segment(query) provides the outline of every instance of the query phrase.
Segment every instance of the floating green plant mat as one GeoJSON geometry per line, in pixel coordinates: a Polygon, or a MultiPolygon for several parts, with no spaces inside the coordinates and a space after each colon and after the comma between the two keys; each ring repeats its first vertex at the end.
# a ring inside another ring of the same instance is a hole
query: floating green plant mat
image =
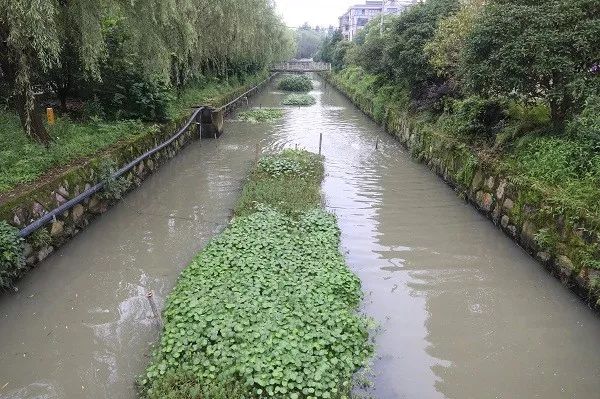
{"type": "Polygon", "coordinates": [[[298,92],[307,92],[313,89],[313,84],[310,78],[306,75],[284,75],[277,85],[280,90],[298,92]]]}
{"type": "MultiPolygon", "coordinates": [[[[312,209],[295,214],[289,214],[269,205],[255,205],[252,213],[234,218],[229,227],[202,251],[182,274],[174,290],[168,298],[164,313],[165,327],[160,343],[141,383],[143,396],[150,399],[167,398],[175,399],[194,398],[236,399],[245,398],[349,398],[352,378],[372,354],[367,321],[355,312],[362,296],[359,279],[349,271],[339,250],[340,234],[335,217],[320,209],[318,199],[312,209]]],[[[317,183],[322,179],[322,164],[319,157],[302,151],[286,151],[283,155],[263,158],[257,165],[251,177],[253,181],[276,181],[293,176],[317,183]]]]}
{"type": "Polygon", "coordinates": [[[316,99],[312,96],[307,94],[293,94],[286,97],[282,102],[283,105],[300,106],[308,106],[312,105],[316,103],[316,99]]]}
{"type": "Polygon", "coordinates": [[[241,112],[238,116],[242,121],[248,121],[253,123],[257,123],[270,121],[279,119],[283,117],[284,113],[284,109],[272,108],[257,108],[246,111],[241,112]]]}

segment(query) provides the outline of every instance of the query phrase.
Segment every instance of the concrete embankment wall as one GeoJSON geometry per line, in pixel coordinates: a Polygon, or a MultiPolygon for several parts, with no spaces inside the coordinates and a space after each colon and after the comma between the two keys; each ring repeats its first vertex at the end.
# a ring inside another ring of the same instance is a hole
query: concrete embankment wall
{"type": "MultiPolygon", "coordinates": [[[[113,161],[117,169],[132,162],[169,139],[182,127],[187,123],[188,115],[184,119],[163,125],[158,132],[149,132],[126,142],[119,143],[83,163],[72,167],[37,185],[27,192],[10,199],[0,206],[0,220],[5,220],[14,227],[21,229],[89,189],[101,181],[101,166],[107,161],[113,161]]],[[[25,256],[27,265],[31,267],[42,261],[88,226],[95,218],[104,213],[120,200],[100,191],[57,217],[34,233],[25,238],[25,256]]],[[[150,157],[140,162],[119,181],[125,190],[122,194],[132,190],[141,185],[143,181],[192,141],[200,138],[197,126],[193,125],[176,140],[150,157]]],[[[259,84],[251,84],[237,89],[217,100],[218,104],[211,104],[218,107],[229,103],[250,90],[249,96],[269,82],[270,78],[259,84]]],[[[228,112],[235,107],[235,103],[225,108],[222,113],[228,112]]],[[[246,102],[243,96],[238,102],[246,102]]]]}
{"type": "MultiPolygon", "coordinates": [[[[494,161],[483,159],[463,143],[421,128],[405,112],[398,110],[389,110],[384,125],[387,132],[397,138],[413,157],[426,164],[448,184],[543,265],[564,284],[595,308],[600,311],[600,270],[588,265],[590,260],[600,260],[600,226],[597,221],[585,215],[576,215],[548,202],[547,196],[540,189],[521,183],[516,179],[505,174],[494,161]]],[[[373,104],[371,99],[362,97],[353,98],[351,88],[347,88],[331,73],[322,73],[325,79],[344,94],[369,117],[373,118],[373,104]]]]}

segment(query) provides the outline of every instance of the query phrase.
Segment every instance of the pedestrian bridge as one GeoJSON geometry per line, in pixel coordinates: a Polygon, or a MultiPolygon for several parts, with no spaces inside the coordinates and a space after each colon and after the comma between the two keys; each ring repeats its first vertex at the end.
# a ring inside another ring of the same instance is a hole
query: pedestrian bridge
{"type": "Polygon", "coordinates": [[[309,61],[290,61],[272,65],[270,68],[270,72],[314,72],[331,71],[331,64],[329,63],[309,61]]]}

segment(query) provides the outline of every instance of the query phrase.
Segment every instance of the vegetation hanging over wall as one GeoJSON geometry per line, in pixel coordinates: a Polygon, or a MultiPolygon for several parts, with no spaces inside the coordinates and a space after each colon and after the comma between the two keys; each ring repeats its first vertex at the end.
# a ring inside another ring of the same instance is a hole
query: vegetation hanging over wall
{"type": "Polygon", "coordinates": [[[24,248],[23,241],[18,234],[18,230],[10,226],[5,221],[0,221],[0,289],[8,288],[12,282],[21,272],[25,267],[25,260],[23,254],[24,248]]]}
{"type": "Polygon", "coordinates": [[[320,209],[320,182],[323,176],[323,167],[317,156],[302,151],[286,151],[280,155],[263,158],[253,172],[236,209],[236,217],[225,231],[208,245],[183,273],[169,299],[164,313],[165,328],[160,345],[142,383],[143,396],[151,399],[205,397],[231,398],[349,398],[352,376],[371,354],[366,322],[355,313],[361,295],[359,280],[349,271],[339,250],[339,231],[334,217],[320,209]],[[301,189],[290,185],[280,188],[277,184],[294,181],[301,189]]]}
{"type": "Polygon", "coordinates": [[[300,92],[307,92],[313,89],[313,84],[311,80],[307,75],[302,74],[300,75],[286,75],[281,78],[278,84],[278,88],[283,91],[300,92]]]}
{"type": "Polygon", "coordinates": [[[600,221],[600,143],[598,139],[600,84],[600,3],[593,0],[518,1],[514,0],[428,0],[399,15],[386,18],[383,36],[377,23],[368,25],[352,43],[343,41],[339,34],[331,35],[319,51],[319,57],[334,64],[337,71],[336,78],[364,108],[368,108],[379,122],[389,124],[391,115],[404,115],[424,130],[433,131],[465,146],[497,165],[525,185],[539,187],[554,204],[555,210],[566,209],[575,218],[585,216],[600,221]]]}

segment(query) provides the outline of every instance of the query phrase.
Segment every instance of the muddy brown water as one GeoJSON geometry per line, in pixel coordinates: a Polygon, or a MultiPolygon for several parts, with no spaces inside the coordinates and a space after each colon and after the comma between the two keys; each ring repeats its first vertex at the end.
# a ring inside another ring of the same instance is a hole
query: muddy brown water
{"type": "MultiPolygon", "coordinates": [[[[384,399],[591,398],[600,398],[600,318],[482,216],[466,204],[425,167],[412,161],[396,142],[333,89],[316,80],[317,105],[305,109],[289,108],[283,120],[259,125],[228,119],[223,138],[193,143],[124,200],[17,284],[20,291],[0,296],[0,399],[100,398],[135,399],[134,378],[143,371],[159,332],[144,293],[155,290],[159,308],[189,259],[227,224],[244,178],[255,157],[257,146],[265,152],[298,146],[317,151],[320,131],[324,133],[323,145],[327,175],[323,188],[326,206],[337,215],[342,232],[342,243],[349,265],[362,280],[365,298],[363,311],[378,322],[371,396],[384,399]]],[[[253,106],[278,106],[283,95],[271,87],[250,101],[253,106]]]]}

